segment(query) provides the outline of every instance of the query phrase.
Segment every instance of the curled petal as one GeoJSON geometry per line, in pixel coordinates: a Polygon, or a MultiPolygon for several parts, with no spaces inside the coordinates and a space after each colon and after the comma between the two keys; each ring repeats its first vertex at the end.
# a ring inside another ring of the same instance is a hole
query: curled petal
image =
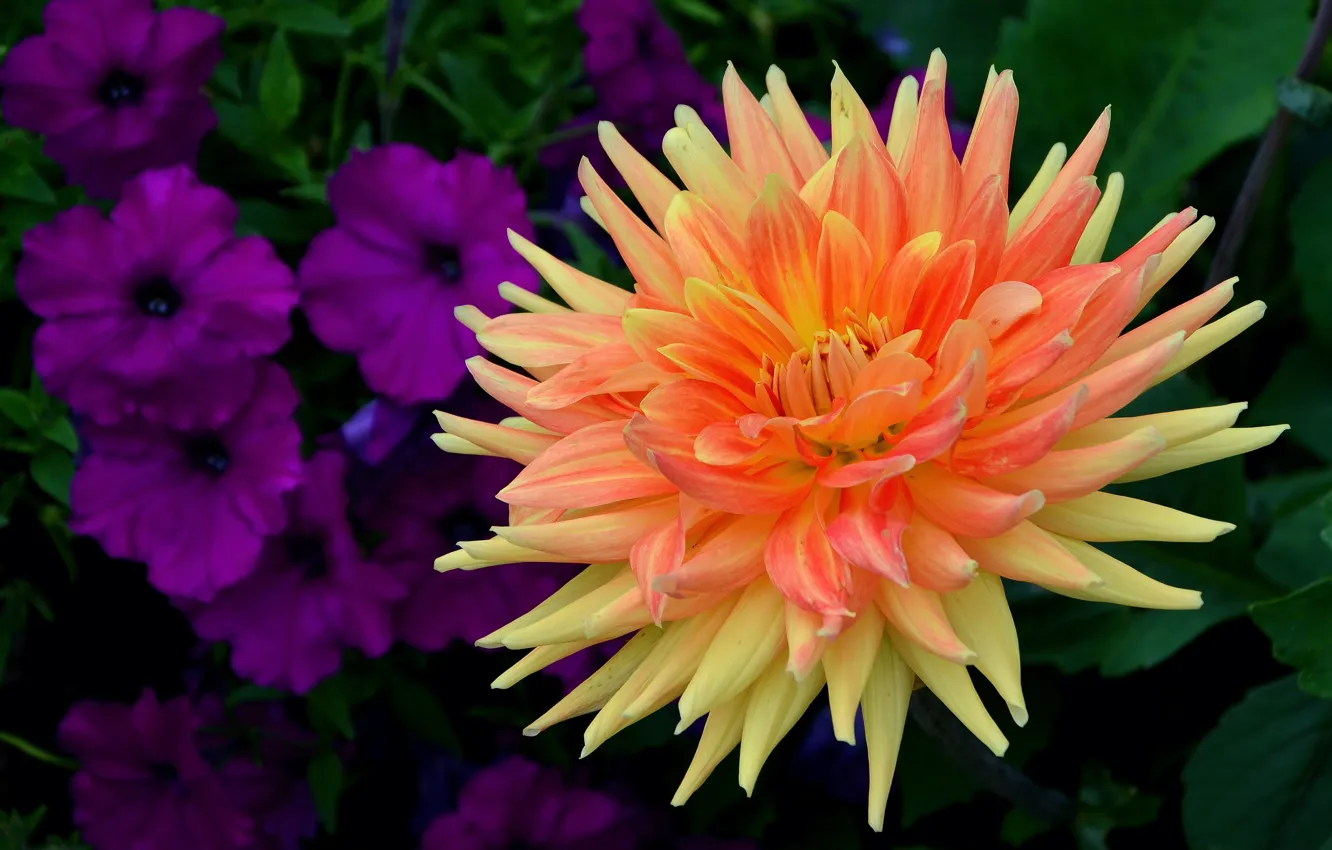
{"type": "Polygon", "coordinates": [[[906,474],[905,479],[917,509],[931,521],[956,534],[981,537],[993,537],[1011,529],[1044,506],[1044,499],[1038,490],[1016,495],[1004,493],[985,486],[969,478],[946,470],[935,464],[925,464],[906,474]]]}

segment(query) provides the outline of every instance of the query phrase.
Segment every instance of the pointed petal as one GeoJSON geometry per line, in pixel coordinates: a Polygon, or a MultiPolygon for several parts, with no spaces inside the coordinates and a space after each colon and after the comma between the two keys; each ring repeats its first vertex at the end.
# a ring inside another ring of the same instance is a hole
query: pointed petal
{"type": "Polygon", "coordinates": [[[1008,741],[983,706],[965,666],[948,661],[921,648],[892,629],[886,629],[893,648],[924,683],[955,716],[994,753],[1001,756],[1007,751],[1008,741]]]}
{"type": "Polygon", "coordinates": [[[874,832],[883,832],[884,815],[906,720],[915,675],[904,659],[885,640],[880,646],[864,686],[861,701],[870,773],[870,787],[868,797],[868,821],[874,832]]]}
{"type": "Polygon", "coordinates": [[[1233,297],[1235,284],[1239,278],[1231,278],[1212,287],[1200,295],[1156,317],[1118,338],[1093,366],[1093,370],[1140,350],[1179,331],[1192,334],[1219,312],[1233,297]]]}
{"type": "Polygon", "coordinates": [[[927,82],[922,92],[913,135],[905,155],[902,171],[906,191],[908,220],[907,237],[911,238],[930,231],[950,232],[963,204],[961,167],[954,154],[945,109],[944,89],[942,83],[927,82]]]}
{"type": "Polygon", "coordinates": [[[848,628],[829,644],[823,655],[823,664],[826,676],[830,709],[835,739],[855,746],[855,722],[857,708],[883,643],[883,618],[876,607],[868,606],[857,614],[848,628]]]}
{"type": "Polygon", "coordinates": [[[962,199],[969,202],[989,178],[998,177],[999,198],[1004,199],[1008,193],[1008,175],[1018,108],[1018,94],[1011,71],[1005,70],[998,77],[986,96],[969,140],[962,162],[962,199]]]}
{"type": "Polygon", "coordinates": [[[1106,419],[1091,423],[1076,431],[1070,433],[1057,445],[1058,449],[1069,449],[1095,445],[1115,440],[1146,427],[1152,427],[1162,434],[1168,448],[1178,446],[1221,431],[1234,425],[1240,414],[1248,407],[1247,403],[1240,403],[1132,417],[1106,419]]]}
{"type": "Polygon", "coordinates": [[[1209,542],[1235,528],[1233,524],[1206,519],[1160,505],[1109,493],[1096,492],[1075,500],[1048,506],[1032,517],[1032,522],[1049,532],[1090,542],[1111,542],[1137,540],[1172,542],[1209,542]]]}
{"type": "Polygon", "coordinates": [[[997,279],[1030,281],[1051,270],[1068,265],[1078,241],[1099,200],[1100,194],[1094,177],[1086,177],[1071,184],[1039,225],[1026,227],[1017,237],[1009,242],[998,268],[997,279]]]}
{"type": "Polygon", "coordinates": [[[1036,174],[1027,188],[1012,207],[1008,227],[1008,237],[1010,241],[1028,219],[1035,207],[1052,185],[1067,156],[1067,147],[1062,143],[1056,143],[1047,154],[1036,174]]]}
{"type": "Polygon", "coordinates": [[[835,71],[831,86],[830,116],[832,128],[831,150],[834,155],[847,146],[857,134],[881,143],[873,116],[842,71],[834,61],[835,71]]]}
{"type": "Polygon", "coordinates": [[[943,595],[943,605],[960,638],[968,645],[978,648],[979,656],[973,663],[994,686],[1006,703],[1015,722],[1020,726],[1025,726],[1028,716],[1021,685],[1021,668],[1017,633],[1005,594],[1002,581],[997,575],[982,573],[964,589],[943,595]]]}
{"type": "Polygon", "coordinates": [[[465,364],[478,385],[489,395],[523,417],[552,432],[566,434],[592,424],[612,419],[624,418],[627,414],[607,405],[588,400],[554,410],[544,410],[528,404],[526,400],[530,391],[538,386],[537,382],[490,362],[479,356],[468,359],[465,364]]]}
{"type": "Polygon", "coordinates": [[[755,286],[759,295],[770,303],[792,326],[806,340],[823,327],[817,289],[809,284],[815,280],[815,262],[820,231],[819,221],[805,203],[779,180],[770,177],[750,212],[746,231],[745,242],[755,286]]]}
{"type": "Polygon", "coordinates": [[[510,363],[521,366],[550,366],[567,364],[600,345],[619,340],[622,336],[619,317],[577,313],[549,314],[512,313],[489,320],[477,334],[477,339],[483,348],[510,363]]]}
{"type": "Polygon", "coordinates": [[[681,566],[685,548],[684,523],[680,516],[650,532],[634,544],[629,555],[629,564],[638,582],[638,589],[656,624],[661,625],[662,612],[666,603],[666,597],[655,589],[655,580],[676,570],[681,566]]]}
{"type": "Polygon", "coordinates": [[[977,252],[972,284],[964,306],[969,308],[981,294],[996,284],[997,276],[1004,249],[1004,243],[1008,219],[1008,210],[997,176],[991,176],[978,189],[966,207],[951,235],[954,240],[970,240],[976,244],[977,252]]]}
{"type": "Polygon", "coordinates": [[[1054,403],[1027,414],[1028,408],[1019,409],[1025,419],[1006,414],[987,421],[985,430],[977,429],[964,435],[956,444],[951,459],[952,470],[965,475],[984,476],[999,474],[1024,467],[1044,456],[1072,429],[1079,408],[1085,403],[1088,391],[1085,386],[1078,386],[1066,394],[1061,393],[1054,403]]]}
{"type": "Polygon", "coordinates": [[[1238,335],[1262,318],[1267,307],[1263,301],[1254,301],[1199,329],[1188,337],[1178,351],[1156,375],[1149,385],[1153,386],[1184,370],[1238,335]]]}
{"type": "Polygon", "coordinates": [[[554,706],[522,730],[525,736],[531,737],[559,722],[598,710],[616,693],[648,655],[663,635],[660,629],[648,629],[637,634],[590,676],[572,690],[554,706]]]}
{"type": "Polygon", "coordinates": [[[600,143],[659,233],[664,233],[663,227],[666,210],[671,200],[680,190],[646,158],[629,144],[610,121],[599,121],[597,127],[600,143]]]}
{"type": "Polygon", "coordinates": [[[703,732],[693,758],[671,802],[672,806],[682,806],[706,780],[712,772],[740,742],[749,693],[743,693],[715,707],[708,715],[703,732]]]}
{"type": "Polygon", "coordinates": [[[639,403],[640,410],[655,424],[691,437],[696,436],[709,425],[733,420],[750,412],[735,396],[713,383],[691,379],[681,379],[655,388],[639,403]]]}
{"type": "Polygon", "coordinates": [[[829,327],[836,326],[844,309],[859,304],[862,293],[868,285],[873,261],[869,246],[853,224],[837,212],[831,211],[823,218],[816,265],[816,282],[820,292],[823,309],[823,321],[829,327]]]}
{"type": "Polygon", "coordinates": [[[770,66],[765,79],[772,106],[775,122],[801,178],[801,186],[828,160],[828,154],[809,125],[799,104],[790,90],[784,73],[775,66],[770,66]]]}
{"type": "Polygon", "coordinates": [[[450,435],[457,436],[489,451],[496,456],[507,457],[525,465],[530,463],[545,450],[559,441],[557,436],[532,432],[479,421],[436,410],[434,414],[442,429],[450,435]]]}
{"type": "Polygon", "coordinates": [[[652,297],[671,304],[682,305],[683,276],[675,262],[666,243],[621,201],[584,157],[577,172],[581,184],[639,288],[652,297]]]}
{"type": "Polygon", "coordinates": [[[1054,217],[1056,207],[1071,187],[1079,181],[1093,174],[1109,135],[1110,119],[1110,108],[1107,106],[1082,142],[1068,159],[1034,208],[1017,238],[1021,238],[1023,231],[1029,231],[1040,226],[1048,219],[1054,217]]]}
{"type": "Polygon", "coordinates": [[[822,667],[817,667],[803,680],[797,680],[785,672],[779,659],[774,661],[754,684],[752,695],[746,706],[746,715],[741,738],[739,766],[739,783],[748,796],[752,795],[753,788],[765,759],[804,713],[823,687],[822,667]]]}
{"type": "Polygon", "coordinates": [[[816,505],[817,496],[811,496],[800,504],[785,511],[769,534],[764,556],[767,573],[773,584],[785,597],[810,610],[823,614],[844,614],[850,577],[849,565],[831,546],[816,505]]]}
{"type": "Polygon", "coordinates": [[[951,534],[916,513],[911,518],[902,538],[903,549],[907,562],[910,581],[924,588],[940,592],[957,590],[969,584],[977,573],[979,565],[957,542],[951,534]]]}
{"type": "Polygon", "coordinates": [[[987,486],[1013,493],[1040,490],[1048,503],[1066,501],[1084,496],[1128,475],[1150,458],[1163,450],[1167,444],[1160,433],[1149,427],[1107,443],[1076,449],[1053,451],[1028,467],[984,480],[987,486]]]}
{"type": "MultiPolygon", "coordinates": [[[[906,202],[905,187],[882,147],[866,136],[861,135],[852,138],[838,155],[826,209],[840,213],[848,219],[865,239],[872,257],[870,274],[877,274],[906,241],[906,202]]],[[[859,299],[824,308],[839,318],[841,308],[858,306],[859,299]]]]}
{"type": "Polygon", "coordinates": [[[594,313],[616,316],[621,314],[631,293],[585,273],[559,260],[513,230],[508,230],[508,237],[511,245],[542,277],[570,307],[582,313],[594,313]]]}
{"type": "Polygon", "coordinates": [[[956,534],[991,538],[1007,531],[1043,507],[1044,499],[1038,491],[1014,495],[988,488],[970,478],[948,471],[934,464],[926,464],[907,473],[905,478],[916,508],[931,521],[956,534]]]}
{"type": "Polygon", "coordinates": [[[951,243],[928,262],[920,277],[906,314],[903,330],[922,329],[922,336],[917,348],[917,356],[927,360],[933,355],[954,321],[959,318],[970,288],[976,260],[976,244],[968,240],[951,243]]]}
{"type": "Polygon", "coordinates": [[[771,174],[775,174],[790,186],[798,189],[804,182],[789,153],[777,127],[742,80],[732,64],[728,62],[722,85],[723,100],[732,158],[741,169],[758,183],[771,174]]]}
{"type": "Polygon", "coordinates": [[[902,164],[909,142],[914,134],[919,102],[919,84],[913,75],[905,75],[894,97],[894,101],[886,143],[886,149],[893,163],[898,167],[902,164]]]}
{"type": "Polygon", "coordinates": [[[1245,453],[1268,446],[1290,427],[1288,424],[1253,428],[1232,428],[1179,445],[1161,452],[1115,480],[1120,483],[1143,480],[1245,453]]]}
{"type": "Polygon", "coordinates": [[[671,202],[665,215],[663,233],[683,275],[687,278],[699,278],[715,285],[723,285],[742,290],[751,290],[743,243],[711,206],[699,196],[691,192],[680,192],[671,202]]]}
{"type": "Polygon", "coordinates": [[[1052,535],[1059,543],[1102,579],[1102,585],[1076,592],[1053,588],[1057,592],[1083,599],[1137,607],[1170,610],[1192,610],[1202,606],[1201,596],[1197,591],[1173,587],[1154,580],[1083,541],[1052,535]]]}
{"type": "Polygon", "coordinates": [[[1105,191],[1079,239],[1071,260],[1074,265],[1100,262],[1111,232],[1112,226],[1119,208],[1124,186],[1123,174],[1116,172],[1109,176],[1105,191]]]}
{"type": "Polygon", "coordinates": [[[870,507],[868,486],[842,491],[837,516],[828,524],[826,533],[832,548],[852,565],[876,574],[903,586],[909,584],[906,559],[902,549],[901,538],[906,522],[902,511],[880,511],[870,507]]]}
{"type": "Polygon", "coordinates": [[[526,467],[497,496],[506,503],[545,508],[589,508],[624,500],[675,493],[677,489],[653,470],[640,463],[627,448],[624,439],[625,421],[612,421],[587,427],[565,437],[526,467]]]}
{"type": "Polygon", "coordinates": [[[655,589],[672,596],[727,592],[747,585],[764,573],[763,553],[768,535],[777,519],[776,515],[731,516],[720,521],[692,546],[679,570],[660,577],[654,583],[655,589]]]}
{"type": "Polygon", "coordinates": [[[664,523],[678,512],[677,500],[669,498],[655,500],[639,505],[614,509],[544,524],[503,526],[492,529],[496,534],[514,544],[546,552],[580,558],[591,562],[623,560],[627,558],[634,543],[650,530],[664,523]]]}
{"type": "Polygon", "coordinates": [[[885,581],[880,581],[876,598],[877,605],[899,634],[927,651],[957,664],[968,664],[976,658],[976,653],[961,641],[945,613],[940,595],[919,587],[904,587],[885,581]]]}
{"type": "Polygon", "coordinates": [[[981,570],[1015,580],[1040,584],[1045,586],[1083,589],[1099,584],[1099,578],[1065,550],[1048,534],[1028,520],[1001,535],[985,538],[958,538],[957,541],[968,554],[980,564],[981,570]]]}
{"type": "Polygon", "coordinates": [[[743,234],[749,207],[757,195],[761,181],[755,180],[744,173],[701,122],[688,121],[685,126],[669,129],[663,140],[663,151],[667,159],[690,191],[700,195],[711,205],[734,232],[743,234]]]}

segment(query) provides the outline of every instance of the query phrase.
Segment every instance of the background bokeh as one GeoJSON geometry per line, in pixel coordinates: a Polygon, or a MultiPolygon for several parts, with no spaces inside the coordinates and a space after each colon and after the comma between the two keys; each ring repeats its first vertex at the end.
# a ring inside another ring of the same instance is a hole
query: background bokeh
{"type": "Polygon", "coordinates": [[[1332,835],[1332,97],[1332,57],[1309,39],[1317,4],[1303,0],[277,0],[161,1],[156,18],[145,0],[7,0],[0,12],[0,719],[0,848],[416,848],[694,848],[1186,848],[1193,850],[1330,850],[1332,835]],[[836,59],[885,127],[898,79],[923,67],[934,46],[947,52],[955,143],[961,151],[990,64],[1013,69],[1022,96],[1012,183],[1024,187],[1054,142],[1076,143],[1107,103],[1114,120],[1100,175],[1122,170],[1127,184],[1110,254],[1183,205],[1218,218],[1217,233],[1147,310],[1150,316],[1235,273],[1240,300],[1264,299],[1266,319],[1198,366],[1150,391],[1124,414],[1248,400],[1243,425],[1292,424],[1273,448],[1118,489],[1238,526],[1213,544],[1113,546],[1118,556],[1162,580],[1203,591],[1201,611],[1142,611],[1067,600],[1027,586],[1012,591],[1032,719],[999,765],[921,698],[912,709],[883,836],[864,827],[865,755],[835,741],[819,703],[773,754],[751,800],[735,785],[733,756],[681,810],[668,807],[698,730],[675,737],[669,708],[629,728],[583,762],[577,721],[525,739],[520,730],[605,657],[590,649],[504,691],[489,686],[518,656],[470,645],[548,595],[570,570],[546,565],[435,575],[430,560],[497,522],[507,461],[446,456],[430,444],[432,407],[490,419],[496,410],[471,387],[461,360],[475,353],[451,317],[457,303],[503,311],[495,283],[535,290],[541,282],[507,247],[510,227],[586,271],[625,286],[629,275],[580,208],[575,170],[581,156],[612,173],[596,144],[596,121],[611,120],[640,150],[653,153],[682,101],[724,131],[717,87],[728,60],[754,88],[777,62],[816,128],[826,129],[828,82],[836,59]],[[1291,110],[1265,182],[1246,190],[1255,212],[1236,260],[1216,257],[1260,142],[1281,104],[1291,110]],[[185,311],[206,301],[185,335],[164,339],[152,319],[185,311]],[[1309,83],[1290,80],[1306,52],[1309,83]]]}

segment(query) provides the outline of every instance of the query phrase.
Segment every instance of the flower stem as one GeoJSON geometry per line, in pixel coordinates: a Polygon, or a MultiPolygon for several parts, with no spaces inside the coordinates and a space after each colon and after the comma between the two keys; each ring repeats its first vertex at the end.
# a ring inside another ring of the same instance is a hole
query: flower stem
{"type": "MultiPolygon", "coordinates": [[[[1205,288],[1230,276],[1277,156],[1282,148],[1294,116],[1283,107],[1279,107],[1267,130],[1252,163],[1229,216],[1210,269],[1204,283],[1205,288]]],[[[1326,43],[1332,30],[1332,0],[1321,0],[1295,74],[1296,79],[1307,79],[1316,69],[1326,43]]]]}
{"type": "Polygon", "coordinates": [[[922,729],[939,743],[954,762],[982,786],[1038,819],[1051,824],[1071,824],[1077,813],[1077,803],[1063,792],[1039,785],[1019,770],[996,756],[966,729],[956,717],[928,690],[923,688],[913,693],[910,704],[910,715],[922,729]]]}

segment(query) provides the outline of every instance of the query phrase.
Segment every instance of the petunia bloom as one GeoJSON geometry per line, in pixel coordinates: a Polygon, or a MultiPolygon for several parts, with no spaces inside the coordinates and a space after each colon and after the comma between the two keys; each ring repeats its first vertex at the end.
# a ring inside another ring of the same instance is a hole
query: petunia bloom
{"type": "Polygon", "coordinates": [[[200,184],[190,170],[182,166],[144,173],[128,183],[109,220],[93,207],[76,207],[27,232],[15,282],[20,299],[44,320],[33,341],[34,365],[50,392],[98,422],[112,422],[136,412],[175,425],[219,425],[228,419],[249,393],[254,374],[238,367],[237,362],[276,352],[290,336],[288,316],[297,299],[292,273],[262,237],[234,237],[236,206],[222,191],[200,184]]]}
{"type": "Polygon", "coordinates": [[[71,781],[75,822],[88,842],[100,850],[178,850],[186,847],[201,850],[235,850],[250,846],[253,824],[229,797],[221,780],[200,751],[196,736],[202,720],[185,696],[160,703],[152,691],[146,691],[133,705],[87,702],[75,703],[61,722],[58,735],[62,746],[80,760],[81,766],[71,781]]]}
{"type": "Polygon", "coordinates": [[[71,480],[71,529],[97,539],[109,556],[147,562],[149,582],[166,594],[200,600],[210,600],[219,590],[240,581],[255,568],[264,538],[281,531],[287,521],[282,496],[300,482],[300,431],[292,419],[299,398],[282,368],[265,361],[257,366],[250,396],[229,421],[217,427],[175,429],[132,417],[114,425],[85,424],[81,430],[90,452],[71,480]]]}
{"type": "Polygon", "coordinates": [[[84,185],[91,196],[115,198],[126,180],[142,170],[180,164],[193,164],[201,140],[216,124],[216,116],[202,90],[222,56],[221,37],[225,24],[221,17],[195,9],[174,8],[154,13],[151,0],[52,0],[44,9],[45,32],[14,45],[0,68],[0,108],[9,124],[46,135],[44,152],[66,169],[68,182],[84,185]]]}
{"type": "Polygon", "coordinates": [[[845,76],[832,78],[832,154],[819,145],[778,70],[767,75],[772,118],[731,69],[722,85],[732,155],[695,120],[667,132],[662,146],[685,191],[611,134],[607,149],[647,215],[642,221],[586,166],[581,185],[637,282],[631,294],[568,267],[518,236],[512,241],[569,306],[544,301],[529,312],[490,319],[474,308],[459,311],[484,348],[532,377],[477,357],[467,364],[480,385],[522,418],[496,425],[440,414],[447,449],[505,455],[526,465],[499,497],[510,505],[510,523],[438,560],[442,570],[544,560],[591,564],[544,603],[479,643],[533,650],[518,666],[530,671],[574,648],[628,633],[634,636],[608,663],[528,728],[529,734],[590,711],[584,755],[627,725],[678,699],[681,729],[707,715],[697,754],[674,800],[682,804],[729,751],[739,746],[740,783],[750,791],[769,752],[826,686],[836,736],[849,742],[860,709],[870,761],[869,821],[880,829],[908,701],[918,679],[998,754],[1008,743],[976,695],[968,665],[990,680],[1019,724],[1026,721],[1017,639],[1001,579],[1030,582],[1076,598],[1164,609],[1198,607],[1199,593],[1158,584],[1093,545],[1118,540],[1206,542],[1234,526],[1102,490],[1110,482],[1145,479],[1271,443],[1285,427],[1232,428],[1243,403],[1122,419],[1112,416],[1141,392],[1181,371],[1255,322],[1265,309],[1258,301],[1209,323],[1233,295],[1233,279],[1126,332],[1137,312],[1185,263],[1214,225],[1190,208],[1173,214],[1118,258],[1100,260],[1124,183],[1116,173],[1102,193],[1092,175],[1109,131],[1108,109],[1074,153],[1057,144],[1031,185],[1010,208],[1007,180],[1018,98],[1010,71],[990,78],[962,161],[952,151],[944,107],[944,58],[935,52],[918,101],[899,102],[885,141],[845,76]]]}
{"type": "Polygon", "coordinates": [[[481,770],[472,776],[459,792],[457,811],[433,820],[423,837],[422,850],[505,850],[516,846],[538,850],[580,850],[594,846],[598,850],[630,850],[637,845],[629,811],[611,797],[595,791],[566,787],[557,769],[545,768],[515,756],[481,770]]]}
{"type": "Polygon", "coordinates": [[[524,195],[510,170],[493,165],[485,156],[463,152],[442,165],[421,149],[407,144],[391,144],[355,154],[328,182],[328,196],[338,225],[316,237],[300,266],[301,305],[316,336],[331,349],[355,354],[368,386],[402,404],[444,400],[464,376],[463,359],[478,352],[472,337],[456,332],[452,314],[456,305],[478,300],[492,311],[508,310],[508,300],[521,304],[538,283],[531,270],[508,252],[503,238],[507,227],[531,236],[524,195]],[[496,281],[507,281],[496,295],[496,281]]]}
{"type": "Polygon", "coordinates": [[[257,566],[247,578],[223,590],[207,605],[184,605],[200,638],[230,641],[232,669],[262,685],[303,693],[339,668],[343,648],[357,648],[370,657],[385,653],[392,642],[391,606],[406,590],[383,566],[362,557],[347,517],[348,499],[343,485],[347,461],[339,452],[323,449],[306,462],[300,485],[287,496],[288,525],[282,533],[265,540],[257,566]]]}

